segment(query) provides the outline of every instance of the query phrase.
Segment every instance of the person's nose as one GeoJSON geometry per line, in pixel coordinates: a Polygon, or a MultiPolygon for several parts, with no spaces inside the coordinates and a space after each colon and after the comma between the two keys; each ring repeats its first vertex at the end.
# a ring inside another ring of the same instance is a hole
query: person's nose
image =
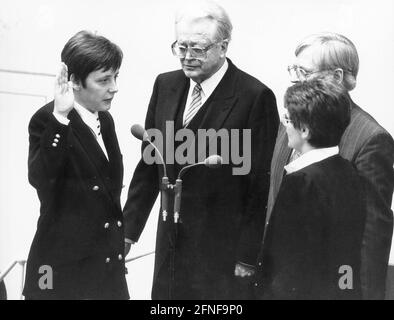
{"type": "Polygon", "coordinates": [[[295,72],[291,74],[290,75],[290,82],[293,83],[297,83],[301,81],[295,72]]]}
{"type": "Polygon", "coordinates": [[[109,89],[110,92],[112,93],[116,93],[118,92],[118,88],[117,84],[116,79],[113,79],[111,83],[111,85],[109,89]]]}
{"type": "Polygon", "coordinates": [[[185,58],[183,59],[188,60],[192,60],[195,58],[190,54],[190,50],[188,49],[187,49],[185,54],[185,58]]]}

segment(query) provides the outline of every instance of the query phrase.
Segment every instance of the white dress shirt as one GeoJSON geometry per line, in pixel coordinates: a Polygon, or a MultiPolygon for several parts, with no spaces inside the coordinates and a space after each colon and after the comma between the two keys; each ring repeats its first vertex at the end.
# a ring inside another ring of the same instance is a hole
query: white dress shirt
{"type": "MultiPolygon", "coordinates": [[[[199,108],[205,103],[217,86],[222,79],[228,68],[228,63],[226,59],[221,68],[214,74],[209,78],[200,83],[202,89],[201,92],[201,104],[199,108]]],[[[191,105],[192,99],[192,95],[194,88],[197,83],[190,78],[190,85],[185,109],[183,115],[183,123],[185,122],[185,118],[191,105]]]]}
{"type": "Polygon", "coordinates": [[[325,148],[313,149],[301,155],[296,159],[284,167],[285,171],[286,169],[286,174],[290,174],[306,167],[312,164],[323,160],[339,153],[339,149],[337,145],[333,147],[325,148]]]}

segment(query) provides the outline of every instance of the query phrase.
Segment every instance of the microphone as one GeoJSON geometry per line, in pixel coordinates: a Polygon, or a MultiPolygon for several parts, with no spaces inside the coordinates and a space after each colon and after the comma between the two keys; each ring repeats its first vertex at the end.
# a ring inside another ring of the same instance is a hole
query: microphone
{"type": "Polygon", "coordinates": [[[203,161],[183,167],[180,171],[178,175],[178,179],[180,179],[183,174],[192,167],[199,165],[205,165],[206,167],[214,169],[220,167],[223,161],[222,157],[218,155],[211,155],[203,161]]]}
{"type": "Polygon", "coordinates": [[[149,136],[147,132],[142,126],[138,124],[134,124],[131,128],[131,132],[133,136],[142,141],[150,141],[149,136]]]}
{"type": "Polygon", "coordinates": [[[148,142],[156,151],[162,163],[164,172],[162,179],[160,191],[161,195],[161,204],[163,221],[167,221],[166,220],[168,213],[168,194],[169,190],[168,190],[170,186],[165,164],[163,157],[160,151],[151,140],[146,130],[142,126],[138,124],[134,124],[130,130],[133,136],[138,139],[144,142],[148,142]]]}
{"type": "Polygon", "coordinates": [[[212,155],[207,158],[206,158],[204,162],[205,166],[206,166],[213,169],[221,166],[221,165],[223,161],[222,157],[218,155],[212,155]]]}
{"type": "Polygon", "coordinates": [[[160,151],[156,146],[155,144],[151,142],[150,138],[147,132],[141,125],[137,124],[136,124],[132,126],[130,130],[133,136],[140,140],[144,142],[148,142],[156,151],[162,163],[164,171],[164,177],[167,177],[167,175],[165,163],[162,155],[160,151]]]}
{"type": "Polygon", "coordinates": [[[175,191],[174,206],[174,223],[178,223],[180,220],[181,194],[182,192],[182,181],[181,177],[186,171],[192,167],[200,165],[205,165],[206,167],[214,169],[220,167],[223,161],[222,157],[218,155],[211,155],[203,161],[183,167],[180,171],[177,178],[174,190],[175,191]]]}

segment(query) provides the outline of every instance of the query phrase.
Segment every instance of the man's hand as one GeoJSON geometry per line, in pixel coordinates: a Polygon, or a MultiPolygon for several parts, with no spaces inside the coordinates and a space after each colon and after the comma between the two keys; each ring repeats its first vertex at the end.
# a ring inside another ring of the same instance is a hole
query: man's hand
{"type": "Polygon", "coordinates": [[[68,81],[68,68],[62,61],[61,68],[56,78],[54,92],[54,112],[63,116],[67,117],[68,113],[72,110],[74,104],[74,100],[73,85],[72,81],[68,81]]]}
{"type": "Polygon", "coordinates": [[[234,274],[236,277],[245,278],[251,277],[254,276],[255,272],[255,268],[252,266],[247,265],[243,263],[238,263],[240,262],[236,263],[235,268],[234,274]]]}

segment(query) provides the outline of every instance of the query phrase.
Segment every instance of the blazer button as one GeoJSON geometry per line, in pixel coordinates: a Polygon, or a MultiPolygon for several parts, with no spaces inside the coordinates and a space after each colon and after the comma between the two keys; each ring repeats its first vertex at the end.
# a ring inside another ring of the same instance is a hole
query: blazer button
{"type": "Polygon", "coordinates": [[[111,262],[110,261],[110,258],[108,256],[105,261],[107,263],[111,262]]]}
{"type": "Polygon", "coordinates": [[[123,226],[122,225],[122,222],[121,221],[117,221],[118,228],[119,227],[123,226]]]}
{"type": "Polygon", "coordinates": [[[104,228],[107,229],[109,228],[109,224],[107,221],[104,225],[104,228]]]}
{"type": "Polygon", "coordinates": [[[55,143],[58,143],[59,141],[56,137],[54,140],[55,143]]]}
{"type": "Polygon", "coordinates": [[[262,266],[262,262],[260,262],[259,261],[258,266],[262,266]]]}
{"type": "Polygon", "coordinates": [[[52,143],[53,148],[54,147],[57,147],[57,144],[56,143],[52,143]]]}
{"type": "Polygon", "coordinates": [[[122,260],[122,258],[123,258],[121,254],[118,255],[118,260],[122,260]]]}
{"type": "Polygon", "coordinates": [[[98,191],[99,190],[99,186],[95,185],[97,186],[95,186],[91,189],[94,191],[98,191]]]}
{"type": "Polygon", "coordinates": [[[58,134],[55,135],[56,138],[60,138],[61,136],[58,134]]]}
{"type": "Polygon", "coordinates": [[[257,282],[253,285],[256,287],[258,287],[258,283],[257,282]]]}

